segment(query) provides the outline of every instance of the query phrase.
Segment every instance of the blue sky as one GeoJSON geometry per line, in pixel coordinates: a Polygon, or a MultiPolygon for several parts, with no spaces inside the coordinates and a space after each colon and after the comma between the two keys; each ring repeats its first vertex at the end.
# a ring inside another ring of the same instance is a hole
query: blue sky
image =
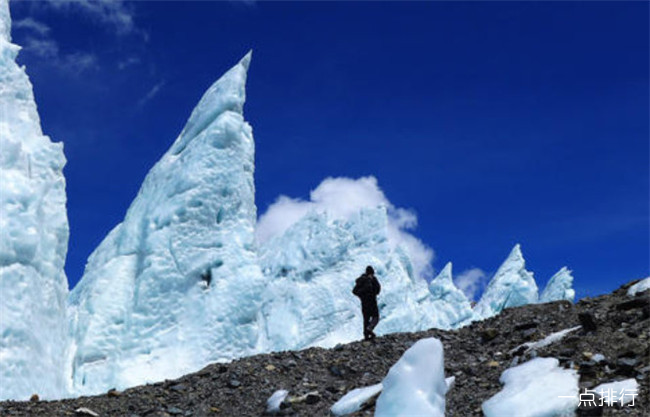
{"type": "Polygon", "coordinates": [[[415,235],[436,251],[435,270],[452,260],[456,274],[478,268],[490,276],[518,241],[540,287],[564,264],[573,269],[578,297],[607,292],[630,280],[649,275],[649,127],[648,4],[644,2],[425,3],[335,2],[300,3],[182,2],[87,3],[11,2],[14,42],[25,46],[19,58],[31,77],[45,133],[65,144],[68,205],[71,234],[66,272],[72,286],[80,279],[88,255],[122,218],[148,170],[170,146],[205,89],[252,47],[254,55],[249,75],[245,113],[255,132],[257,204],[260,214],[281,194],[304,198],[327,176],[359,177],[373,174],[389,200],[396,206],[414,209],[419,219],[415,235]]]}

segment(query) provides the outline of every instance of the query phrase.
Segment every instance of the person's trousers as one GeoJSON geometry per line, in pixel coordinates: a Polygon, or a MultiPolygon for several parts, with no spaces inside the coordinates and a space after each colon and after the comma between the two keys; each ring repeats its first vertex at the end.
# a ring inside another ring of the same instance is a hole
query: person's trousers
{"type": "Polygon", "coordinates": [[[363,311],[364,321],[364,337],[367,338],[374,336],[373,330],[377,325],[379,320],[379,316],[378,312],[372,311],[371,312],[363,311]]]}

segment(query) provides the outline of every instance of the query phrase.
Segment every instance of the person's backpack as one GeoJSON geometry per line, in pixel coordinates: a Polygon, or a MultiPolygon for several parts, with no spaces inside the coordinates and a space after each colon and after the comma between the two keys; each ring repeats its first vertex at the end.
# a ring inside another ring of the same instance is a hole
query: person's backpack
{"type": "Polygon", "coordinates": [[[375,294],[375,290],[372,278],[364,274],[357,279],[355,287],[353,293],[361,298],[370,296],[375,294]]]}

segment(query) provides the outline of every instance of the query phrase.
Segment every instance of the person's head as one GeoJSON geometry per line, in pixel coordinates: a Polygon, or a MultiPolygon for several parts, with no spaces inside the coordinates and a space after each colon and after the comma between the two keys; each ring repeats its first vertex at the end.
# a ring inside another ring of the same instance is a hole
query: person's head
{"type": "Polygon", "coordinates": [[[367,266],[366,269],[366,274],[369,275],[374,275],[374,270],[372,266],[367,266]]]}

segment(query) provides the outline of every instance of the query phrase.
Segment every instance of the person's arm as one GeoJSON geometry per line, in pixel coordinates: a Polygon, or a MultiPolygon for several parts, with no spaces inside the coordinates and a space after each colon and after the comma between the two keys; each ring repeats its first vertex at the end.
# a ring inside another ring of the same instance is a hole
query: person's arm
{"type": "Polygon", "coordinates": [[[359,281],[357,280],[353,289],[352,292],[355,296],[359,296],[359,281]]]}
{"type": "Polygon", "coordinates": [[[375,294],[378,295],[379,295],[381,290],[381,286],[379,282],[376,277],[373,277],[373,279],[375,286],[375,294]]]}

